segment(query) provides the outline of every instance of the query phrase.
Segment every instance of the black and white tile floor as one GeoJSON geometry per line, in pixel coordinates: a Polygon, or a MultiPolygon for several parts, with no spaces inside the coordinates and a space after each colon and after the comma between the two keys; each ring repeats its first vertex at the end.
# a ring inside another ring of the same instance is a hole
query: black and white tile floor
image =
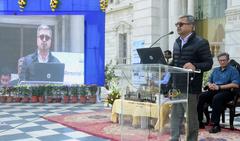
{"type": "Polygon", "coordinates": [[[72,113],[93,112],[99,109],[104,109],[104,105],[100,103],[96,104],[83,105],[81,104],[44,104],[22,103],[0,103],[0,141],[106,141],[106,139],[99,138],[67,127],[60,124],[48,121],[40,117],[42,116],[59,115],[72,113]]]}
{"type": "MultiPolygon", "coordinates": [[[[101,138],[84,133],[67,127],[60,124],[48,121],[40,117],[43,116],[58,115],[79,113],[88,112],[93,112],[97,110],[106,108],[102,103],[85,105],[79,104],[62,104],[58,103],[54,104],[44,104],[22,103],[0,103],[0,141],[108,141],[105,139],[101,138]]],[[[240,128],[240,117],[236,117],[234,123],[235,127],[240,128]]],[[[229,120],[228,112],[226,112],[226,125],[228,125],[228,118],[229,120]]],[[[240,111],[238,108],[237,111],[240,111]]]]}

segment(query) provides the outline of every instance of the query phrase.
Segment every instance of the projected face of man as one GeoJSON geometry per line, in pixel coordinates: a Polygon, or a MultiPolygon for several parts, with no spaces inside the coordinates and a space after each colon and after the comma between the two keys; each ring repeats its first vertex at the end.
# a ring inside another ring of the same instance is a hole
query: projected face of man
{"type": "Polygon", "coordinates": [[[51,47],[52,33],[52,32],[49,26],[47,26],[43,25],[45,26],[41,26],[38,28],[37,35],[37,43],[38,49],[41,53],[42,51],[44,52],[49,51],[50,47],[51,47]]]}
{"type": "Polygon", "coordinates": [[[4,74],[2,75],[1,76],[0,81],[2,86],[8,86],[10,82],[11,78],[11,75],[5,74],[7,75],[4,74]]]}

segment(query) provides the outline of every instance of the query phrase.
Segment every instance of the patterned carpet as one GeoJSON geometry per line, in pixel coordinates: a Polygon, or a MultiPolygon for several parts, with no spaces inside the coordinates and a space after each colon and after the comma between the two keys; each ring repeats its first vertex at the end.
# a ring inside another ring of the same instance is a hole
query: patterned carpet
{"type": "MultiPolygon", "coordinates": [[[[154,141],[164,141],[169,140],[170,136],[168,131],[164,133],[160,133],[156,131],[147,129],[135,128],[131,126],[126,126],[122,127],[118,124],[112,123],[110,120],[110,115],[111,115],[110,111],[105,110],[103,111],[93,112],[77,114],[64,115],[56,116],[49,116],[43,117],[46,119],[50,121],[56,122],[72,128],[76,130],[82,131],[93,135],[96,136],[112,140],[116,140],[133,141],[145,140],[154,141]],[[120,136],[122,131],[124,131],[124,136],[120,136]]],[[[232,131],[228,129],[222,129],[221,133],[213,134],[209,134],[207,130],[211,127],[207,127],[206,129],[200,130],[199,135],[199,140],[202,141],[238,141],[239,139],[240,131],[238,130],[232,131]]],[[[184,140],[184,135],[180,137],[184,140]]]]}

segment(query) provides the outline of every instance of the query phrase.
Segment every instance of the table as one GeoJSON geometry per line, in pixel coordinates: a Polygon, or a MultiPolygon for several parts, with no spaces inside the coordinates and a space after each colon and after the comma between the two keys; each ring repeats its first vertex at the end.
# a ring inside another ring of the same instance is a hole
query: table
{"type": "Polygon", "coordinates": [[[168,121],[169,120],[169,116],[171,105],[170,103],[161,104],[161,105],[154,103],[144,102],[132,101],[128,100],[124,100],[123,102],[123,104],[121,99],[116,99],[118,100],[115,100],[112,108],[111,119],[111,121],[116,123],[118,120],[118,116],[119,114],[128,115],[132,116],[132,125],[135,126],[140,124],[140,118],[143,117],[147,117],[156,118],[157,120],[156,125],[155,123],[154,129],[157,130],[163,129],[165,125],[168,121]],[[123,106],[123,108],[121,108],[121,103],[123,106]]]}

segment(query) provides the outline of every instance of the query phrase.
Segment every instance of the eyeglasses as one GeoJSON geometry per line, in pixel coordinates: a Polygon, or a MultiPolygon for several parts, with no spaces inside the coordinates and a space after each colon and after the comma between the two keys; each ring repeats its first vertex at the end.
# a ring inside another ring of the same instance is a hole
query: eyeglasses
{"type": "Polygon", "coordinates": [[[226,59],[221,59],[217,61],[221,62],[226,62],[228,60],[226,59]]]}
{"type": "Polygon", "coordinates": [[[43,42],[45,37],[45,41],[49,41],[47,40],[51,39],[51,37],[47,35],[42,34],[38,36],[40,37],[38,38],[40,38],[43,42]]]}
{"type": "Polygon", "coordinates": [[[178,22],[174,24],[176,25],[174,26],[179,27],[177,26],[182,27],[184,25],[190,25],[191,23],[178,22]]]}

